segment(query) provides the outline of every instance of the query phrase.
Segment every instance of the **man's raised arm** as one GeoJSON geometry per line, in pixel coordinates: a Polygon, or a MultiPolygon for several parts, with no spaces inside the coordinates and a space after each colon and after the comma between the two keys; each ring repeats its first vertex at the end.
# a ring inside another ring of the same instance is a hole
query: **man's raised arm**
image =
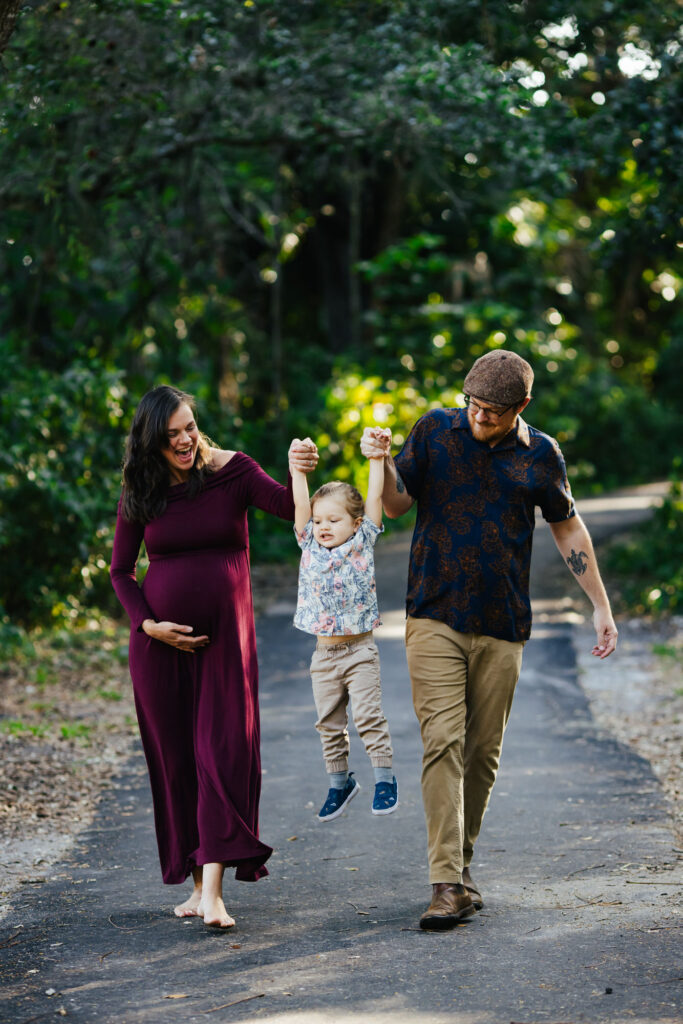
{"type": "Polygon", "coordinates": [[[397,518],[409,510],[414,503],[414,499],[409,495],[402,480],[391,455],[385,453],[382,441],[383,433],[382,428],[366,427],[361,438],[361,451],[364,456],[371,459],[384,456],[384,484],[382,494],[382,500],[385,513],[391,519],[397,518]]]}

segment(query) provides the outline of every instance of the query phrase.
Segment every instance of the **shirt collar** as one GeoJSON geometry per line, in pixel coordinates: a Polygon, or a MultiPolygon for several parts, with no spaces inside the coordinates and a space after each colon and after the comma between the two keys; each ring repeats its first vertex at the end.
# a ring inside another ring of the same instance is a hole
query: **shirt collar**
{"type": "MultiPolygon", "coordinates": [[[[529,427],[520,415],[518,415],[516,425],[516,430],[511,431],[502,441],[501,443],[495,446],[496,450],[514,447],[517,442],[521,443],[524,447],[530,447],[530,438],[529,427]]],[[[467,429],[469,432],[469,423],[467,417],[467,409],[457,410],[462,415],[454,417],[452,425],[453,429],[467,429]]]]}
{"type": "Polygon", "coordinates": [[[518,416],[517,421],[517,438],[526,448],[530,447],[530,435],[528,426],[521,416],[518,416]]]}

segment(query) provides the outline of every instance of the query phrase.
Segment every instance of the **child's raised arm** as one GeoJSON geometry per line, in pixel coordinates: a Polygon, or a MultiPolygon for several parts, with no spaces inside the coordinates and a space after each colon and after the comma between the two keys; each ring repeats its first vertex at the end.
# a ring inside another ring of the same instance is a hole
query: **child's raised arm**
{"type": "Polygon", "coordinates": [[[307,477],[303,472],[292,468],[291,471],[293,487],[293,494],[295,509],[295,527],[298,534],[302,534],[311,516],[311,510],[307,477]]]}
{"type": "Polygon", "coordinates": [[[311,448],[311,454],[315,453],[314,462],[311,458],[313,466],[317,461],[317,450],[311,440],[307,438],[301,443],[296,438],[290,447],[289,467],[292,478],[292,489],[295,508],[295,527],[298,534],[302,533],[311,516],[311,510],[308,485],[306,472],[298,468],[296,463],[292,457],[295,445],[302,449],[311,448]]]}
{"type": "Polygon", "coordinates": [[[374,439],[381,444],[383,450],[380,456],[369,458],[369,476],[367,497],[365,504],[366,514],[378,527],[382,525],[382,495],[384,483],[384,456],[390,454],[392,440],[391,431],[387,428],[374,428],[374,439]]]}

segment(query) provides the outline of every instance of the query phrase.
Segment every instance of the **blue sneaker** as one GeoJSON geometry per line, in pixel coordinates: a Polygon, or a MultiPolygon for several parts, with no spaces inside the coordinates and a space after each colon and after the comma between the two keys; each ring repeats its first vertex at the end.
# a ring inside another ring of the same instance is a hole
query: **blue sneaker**
{"type": "Polygon", "coordinates": [[[398,806],[398,789],[395,775],[391,783],[383,782],[376,783],[372,808],[372,815],[386,815],[394,812],[398,806]]]}
{"type": "Polygon", "coordinates": [[[318,815],[318,820],[326,822],[334,819],[340,815],[350,800],[357,795],[360,790],[360,786],[353,777],[353,773],[349,773],[348,779],[343,789],[330,788],[325,802],[318,815]]]}

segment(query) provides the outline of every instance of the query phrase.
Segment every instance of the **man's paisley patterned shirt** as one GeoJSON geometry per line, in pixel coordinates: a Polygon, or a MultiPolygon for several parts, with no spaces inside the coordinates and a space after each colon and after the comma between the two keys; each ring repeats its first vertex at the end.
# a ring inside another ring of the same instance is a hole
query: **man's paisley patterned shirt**
{"type": "Polygon", "coordinates": [[[518,418],[516,427],[494,448],[474,438],[464,409],[440,409],[429,412],[416,423],[395,462],[407,490],[417,503],[417,519],[412,542],[406,607],[408,616],[439,619],[458,632],[481,634],[512,641],[527,641],[531,626],[529,574],[536,505],[548,522],[560,522],[577,514],[558,442],[518,418]]]}

